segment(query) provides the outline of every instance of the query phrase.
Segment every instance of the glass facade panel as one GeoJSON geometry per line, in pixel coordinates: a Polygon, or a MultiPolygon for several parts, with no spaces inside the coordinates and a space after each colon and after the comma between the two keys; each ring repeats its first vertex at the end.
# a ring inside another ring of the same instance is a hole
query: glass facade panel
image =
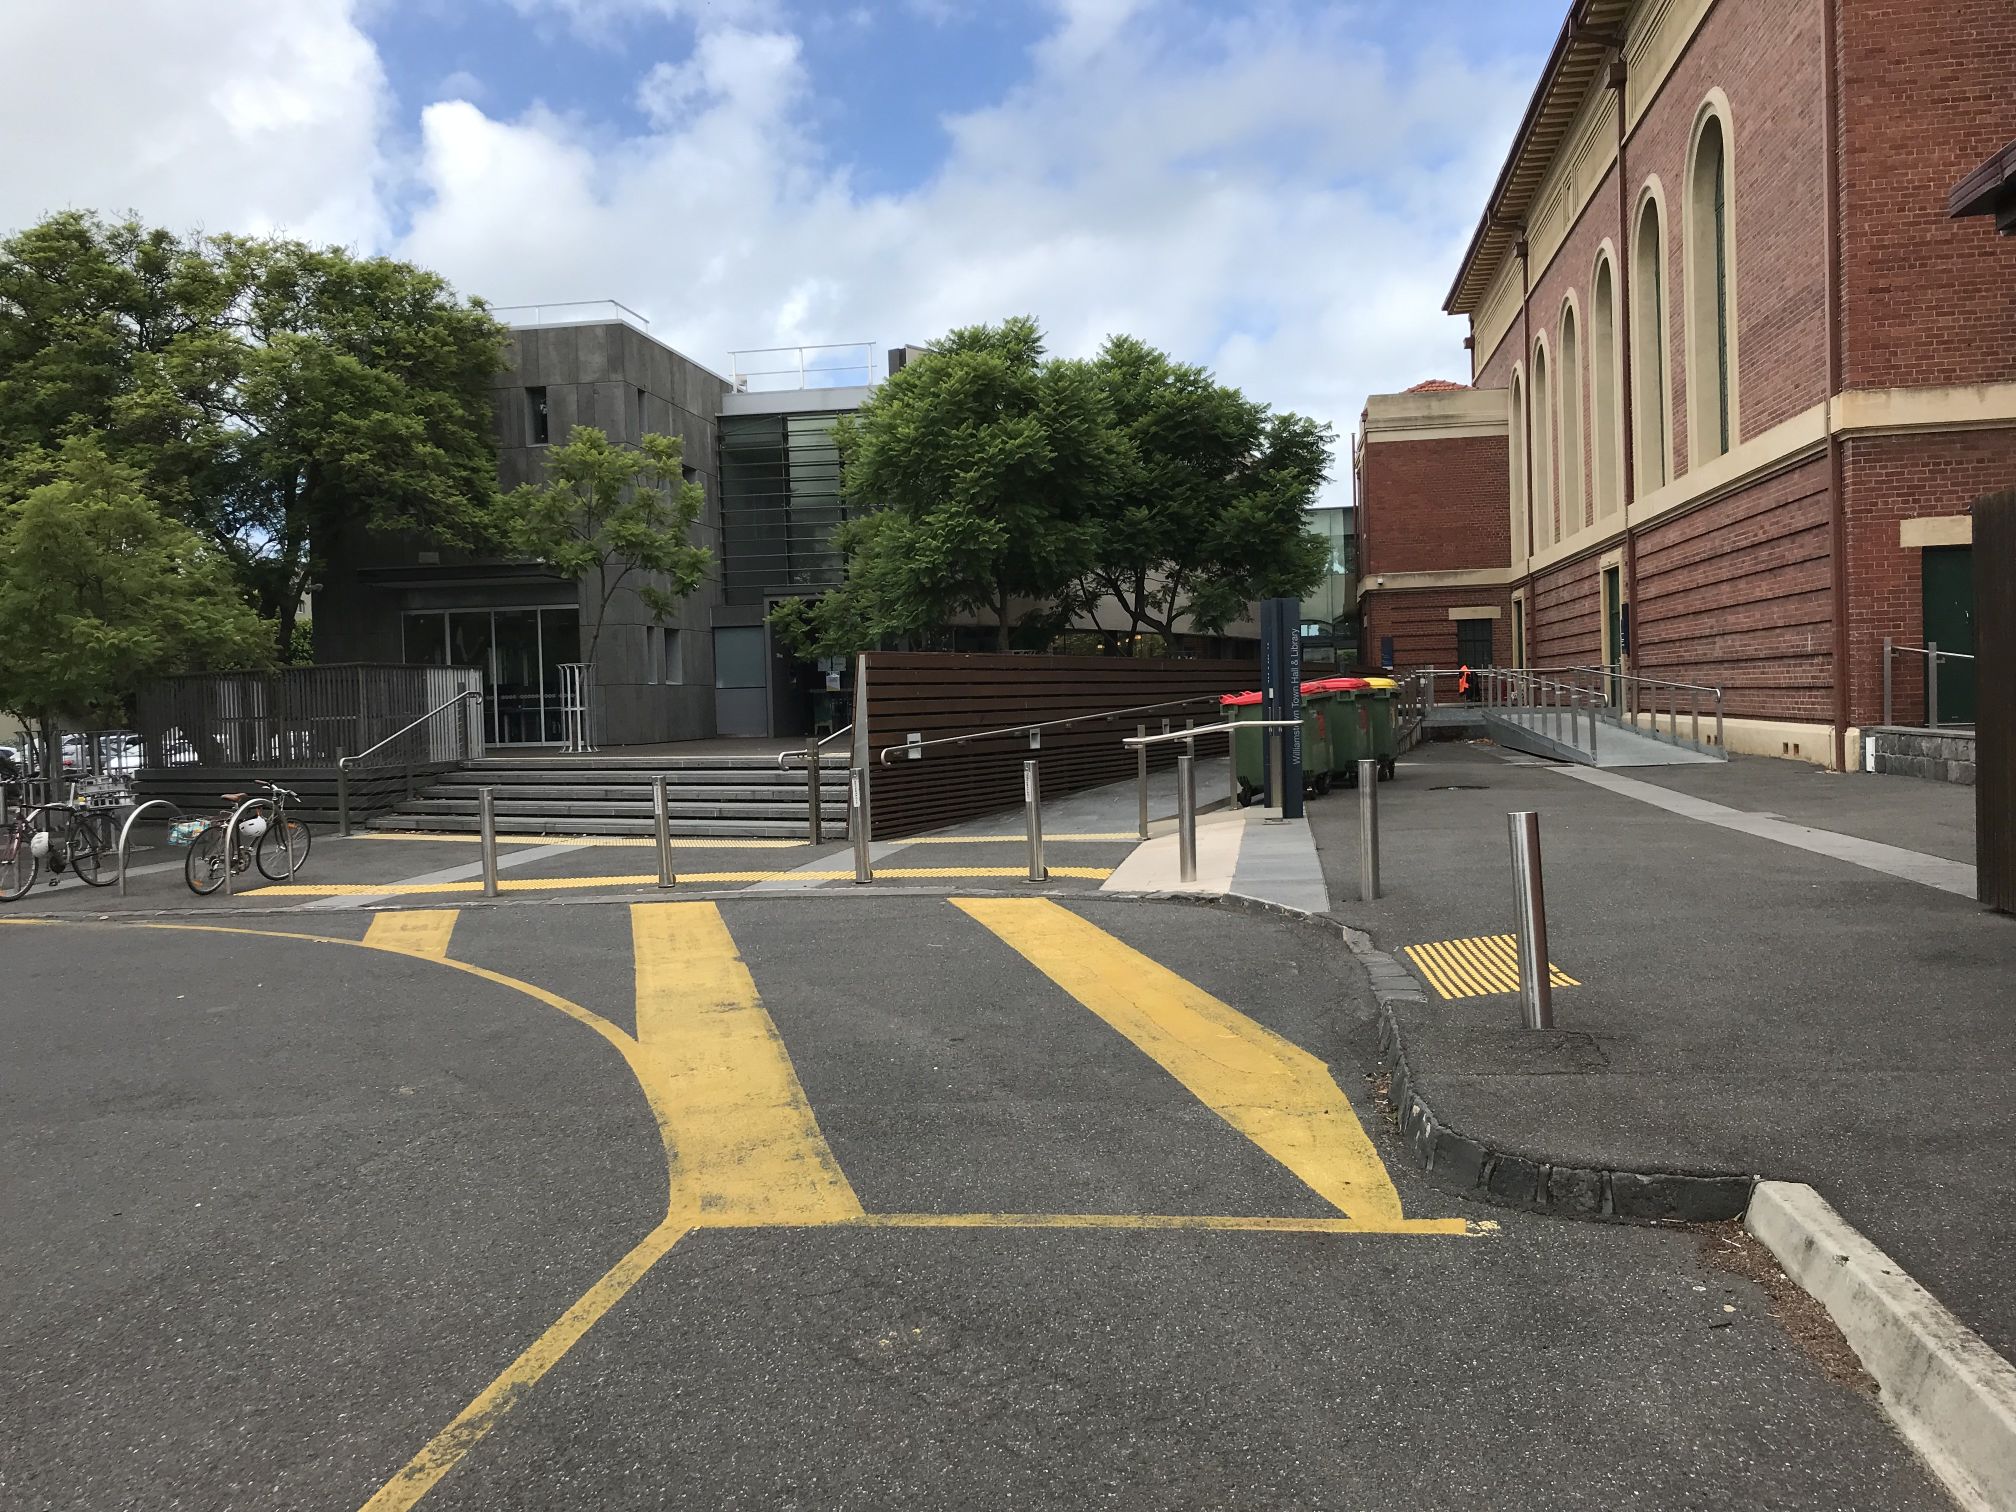
{"type": "Polygon", "coordinates": [[[840,459],[832,433],[837,414],[725,416],[719,421],[724,585],[729,601],[749,603],[787,594],[814,593],[839,584],[844,563],[832,543],[833,530],[848,515],[840,493],[840,459]]]}
{"type": "Polygon", "coordinates": [[[560,699],[561,680],[557,668],[561,665],[581,661],[579,611],[572,607],[539,610],[541,645],[540,663],[543,701],[543,741],[550,744],[561,743],[565,737],[560,699]]]}
{"type": "Polygon", "coordinates": [[[445,616],[437,611],[405,614],[403,625],[403,660],[408,664],[434,666],[448,665],[445,616]]]}
{"type": "Polygon", "coordinates": [[[715,668],[715,686],[720,689],[761,688],[765,686],[766,635],[762,626],[718,628],[714,630],[715,668]]]}
{"type": "Polygon", "coordinates": [[[556,744],[564,738],[559,702],[559,664],[580,661],[579,612],[571,608],[543,608],[412,611],[403,617],[403,658],[408,664],[473,666],[484,676],[486,740],[496,744],[556,744]]]}

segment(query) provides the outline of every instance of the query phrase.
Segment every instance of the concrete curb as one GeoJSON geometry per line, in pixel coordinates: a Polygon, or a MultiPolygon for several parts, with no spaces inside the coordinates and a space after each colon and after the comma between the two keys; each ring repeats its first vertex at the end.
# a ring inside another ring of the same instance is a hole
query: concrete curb
{"type": "Polygon", "coordinates": [[[1794,1183],[1760,1180],[1751,1199],[1744,1225],[1771,1251],[1789,1278],[1822,1303],[1880,1389],[1881,1406],[1961,1506],[1983,1512],[2016,1507],[2016,1370],[1839,1215],[1811,1186],[1794,1183]]]}

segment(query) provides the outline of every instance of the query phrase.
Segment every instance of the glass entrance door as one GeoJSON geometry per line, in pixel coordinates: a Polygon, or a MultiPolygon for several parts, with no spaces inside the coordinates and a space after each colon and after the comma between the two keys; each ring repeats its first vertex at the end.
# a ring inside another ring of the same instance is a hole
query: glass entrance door
{"type": "Polygon", "coordinates": [[[538,610],[493,610],[493,705],[497,743],[504,744],[538,743],[543,739],[542,672],[539,644],[539,614],[538,610]]]}
{"type": "Polygon", "coordinates": [[[407,612],[404,625],[404,658],[409,664],[474,666],[484,674],[486,739],[493,744],[556,744],[562,739],[558,664],[580,660],[579,611],[571,607],[407,612]]]}

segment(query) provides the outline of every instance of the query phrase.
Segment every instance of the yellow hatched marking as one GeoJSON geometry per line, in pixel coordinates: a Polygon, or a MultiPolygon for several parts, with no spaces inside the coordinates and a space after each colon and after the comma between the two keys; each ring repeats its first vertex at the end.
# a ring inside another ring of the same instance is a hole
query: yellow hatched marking
{"type": "Polygon", "coordinates": [[[414,911],[388,911],[374,915],[363,942],[371,947],[445,960],[459,913],[457,909],[414,911]]]}
{"type": "MultiPolygon", "coordinates": [[[[1453,939],[1404,947],[1403,953],[1443,1000],[1519,992],[1516,938],[1511,934],[1453,939]]],[[[1550,983],[1555,986],[1578,986],[1582,984],[1550,961],[1550,983]]]]}
{"type": "Polygon", "coordinates": [[[1007,900],[954,899],[954,903],[1168,1071],[1196,1097],[1342,1212],[1361,1222],[1392,1223],[1403,1218],[1397,1191],[1351,1106],[1323,1062],[1146,956],[1049,899],[1007,900]]]}
{"type": "MultiPolygon", "coordinates": [[[[424,883],[370,883],[280,884],[244,889],[239,896],[294,896],[298,897],[440,895],[481,893],[480,880],[424,883]]],[[[630,875],[500,879],[500,892],[529,892],[617,887],[651,887],[657,884],[656,872],[630,875]]],[[[852,869],[679,872],[676,878],[680,884],[727,884],[789,879],[795,881],[853,880],[852,869]]],[[[1027,866],[991,867],[877,867],[873,875],[880,879],[1027,877],[1027,866]]],[[[1112,875],[1112,868],[1069,866],[1049,866],[1050,877],[1101,880],[1112,875]]]]}
{"type": "Polygon", "coordinates": [[[825,1140],[780,1038],[716,904],[694,902],[631,905],[638,1040],[652,1063],[672,1117],[671,1142],[677,1156],[676,1175],[689,1216],[695,1223],[821,1223],[859,1217],[861,1204],[825,1140]]]}

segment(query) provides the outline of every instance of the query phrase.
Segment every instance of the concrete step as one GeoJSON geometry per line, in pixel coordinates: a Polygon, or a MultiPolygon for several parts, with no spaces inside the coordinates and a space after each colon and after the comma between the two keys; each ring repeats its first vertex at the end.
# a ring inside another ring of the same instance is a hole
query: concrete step
{"type": "MultiPolygon", "coordinates": [[[[530,785],[557,787],[588,786],[618,786],[648,790],[653,776],[666,775],[669,786],[771,788],[802,793],[807,785],[805,772],[754,768],[723,770],[683,770],[675,771],[611,768],[509,768],[468,767],[442,774],[442,784],[459,787],[530,785]]],[[[822,786],[829,790],[845,787],[845,770],[828,769],[822,773],[822,786]]]]}
{"type": "MultiPolygon", "coordinates": [[[[629,757],[591,753],[583,755],[559,757],[497,756],[477,758],[464,764],[465,769],[481,771],[510,770],[571,772],[585,770],[607,770],[644,773],[753,772],[803,772],[803,763],[780,769],[775,756],[629,757]]],[[[846,758],[829,754],[823,764],[828,770],[845,770],[846,758]]]]}
{"type": "MultiPolygon", "coordinates": [[[[585,816],[638,817],[648,821],[654,810],[650,800],[521,800],[500,793],[493,808],[499,816],[570,818],[585,816]]],[[[679,802],[668,804],[668,813],[675,817],[711,819],[749,818],[806,821],[804,804],[679,802]]],[[[403,814],[448,814],[474,816],[479,810],[475,798],[444,798],[429,795],[399,803],[394,811],[403,814]]]]}
{"type": "MultiPolygon", "coordinates": [[[[649,784],[620,784],[476,783],[456,782],[431,785],[425,796],[473,803],[482,786],[494,786],[498,800],[552,802],[607,801],[651,802],[653,792],[649,784]]],[[[785,803],[805,807],[804,787],[750,786],[719,786],[681,783],[667,783],[669,802],[704,802],[712,804],[785,803]]],[[[846,802],[846,784],[822,784],[822,796],[825,802],[846,802]]]]}
{"type": "MultiPolygon", "coordinates": [[[[498,834],[570,836],[649,836],[654,832],[651,818],[585,817],[565,820],[499,814],[495,822],[498,834]]],[[[668,833],[679,838],[769,838],[805,840],[808,821],[802,816],[789,820],[738,817],[732,820],[677,818],[668,820],[668,833]]],[[[375,830],[438,833],[476,833],[480,827],[474,815],[394,813],[374,818],[369,827],[375,830]]],[[[844,819],[823,824],[828,840],[845,839],[844,819]]]]}

